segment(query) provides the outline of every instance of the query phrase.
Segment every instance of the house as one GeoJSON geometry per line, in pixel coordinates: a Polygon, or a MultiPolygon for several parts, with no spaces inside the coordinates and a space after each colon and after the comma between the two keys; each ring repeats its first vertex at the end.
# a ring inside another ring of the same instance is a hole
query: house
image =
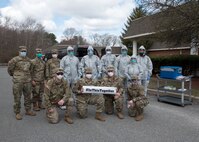
{"type": "Polygon", "coordinates": [[[181,55],[198,55],[198,48],[192,49],[190,43],[182,43],[178,44],[174,43],[168,43],[160,41],[158,41],[155,37],[155,33],[156,35],[157,31],[155,27],[156,23],[154,23],[158,21],[158,13],[156,14],[139,18],[132,21],[131,22],[126,32],[123,36],[124,40],[128,40],[132,42],[133,44],[133,54],[136,55],[137,53],[137,49],[140,47],[137,47],[137,42],[141,40],[148,40],[152,41],[152,43],[151,47],[147,50],[147,54],[150,56],[154,57],[158,56],[181,55]]]}

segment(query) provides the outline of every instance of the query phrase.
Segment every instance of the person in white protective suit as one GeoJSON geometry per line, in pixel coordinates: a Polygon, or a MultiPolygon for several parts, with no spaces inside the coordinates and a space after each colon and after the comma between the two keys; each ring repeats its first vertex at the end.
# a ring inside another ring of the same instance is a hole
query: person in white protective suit
{"type": "Polygon", "coordinates": [[[133,76],[137,76],[140,81],[140,77],[141,78],[143,72],[137,61],[137,57],[133,55],[130,57],[130,61],[125,70],[125,75],[128,81],[128,84],[132,83],[131,82],[131,77],[133,76]]]}
{"type": "MultiPolygon", "coordinates": [[[[112,54],[112,51],[111,46],[107,46],[105,49],[106,54],[102,56],[101,60],[102,70],[102,76],[106,76],[107,74],[107,67],[111,65],[114,66],[115,69],[116,60],[116,56],[112,54]]],[[[117,74],[117,70],[115,70],[116,75],[117,74]]]]}
{"type": "Polygon", "coordinates": [[[74,51],[73,47],[69,46],[68,45],[67,51],[67,55],[63,57],[60,63],[60,67],[64,70],[64,79],[68,81],[69,86],[72,88],[74,84],[81,76],[80,65],[79,59],[75,56],[74,55],[74,51]]]}
{"type": "Polygon", "coordinates": [[[130,56],[126,53],[128,53],[128,51],[127,47],[123,45],[121,49],[121,55],[119,55],[116,59],[115,67],[117,74],[117,76],[124,78],[126,78],[125,71],[126,68],[129,63],[130,59],[130,56]]]}
{"type": "Polygon", "coordinates": [[[94,50],[92,46],[89,46],[87,50],[87,55],[84,56],[81,60],[81,71],[84,77],[84,69],[87,68],[92,68],[92,78],[95,79],[100,78],[101,76],[101,65],[100,60],[98,56],[94,55],[94,50]]]}
{"type": "Polygon", "coordinates": [[[147,94],[147,89],[150,78],[151,74],[152,76],[153,65],[151,60],[150,57],[149,58],[146,54],[146,50],[144,46],[140,46],[138,50],[137,61],[139,65],[143,71],[142,75],[141,76],[141,83],[144,87],[145,93],[145,97],[147,94]]]}

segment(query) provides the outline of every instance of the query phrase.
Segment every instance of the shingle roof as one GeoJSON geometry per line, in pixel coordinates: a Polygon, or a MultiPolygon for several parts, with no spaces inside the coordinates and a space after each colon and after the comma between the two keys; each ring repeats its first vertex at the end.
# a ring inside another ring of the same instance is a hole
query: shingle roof
{"type": "Polygon", "coordinates": [[[154,34],[156,32],[155,27],[153,20],[153,18],[157,18],[157,14],[153,15],[143,17],[133,20],[130,24],[130,25],[127,30],[126,34],[124,35],[124,39],[127,39],[139,37],[147,35],[154,34]]]}

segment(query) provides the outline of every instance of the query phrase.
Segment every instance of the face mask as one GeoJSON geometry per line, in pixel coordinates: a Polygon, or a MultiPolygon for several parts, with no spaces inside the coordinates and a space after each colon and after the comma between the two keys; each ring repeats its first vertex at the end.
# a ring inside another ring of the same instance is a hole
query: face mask
{"type": "Polygon", "coordinates": [[[52,54],[53,59],[54,58],[57,58],[58,55],[56,54],[52,54]]]}
{"type": "Polygon", "coordinates": [[[27,53],[28,52],[20,52],[20,56],[23,57],[25,57],[27,53]]]}
{"type": "Polygon", "coordinates": [[[131,62],[132,63],[136,63],[138,61],[136,59],[132,59],[131,62]]]}
{"type": "Polygon", "coordinates": [[[92,76],[92,74],[86,74],[86,76],[85,74],[86,78],[90,79],[92,76]]]}
{"type": "Polygon", "coordinates": [[[57,78],[61,80],[63,77],[63,75],[57,75],[57,78]]]}
{"type": "Polygon", "coordinates": [[[122,55],[125,56],[127,55],[127,51],[122,51],[122,55]]]}
{"type": "Polygon", "coordinates": [[[88,51],[88,56],[92,56],[93,55],[93,51],[91,50],[88,51]]]}
{"type": "Polygon", "coordinates": [[[108,51],[105,53],[110,54],[111,54],[111,51],[108,51]]]}
{"type": "Polygon", "coordinates": [[[140,57],[141,56],[144,56],[145,55],[144,52],[139,52],[140,57]]]}
{"type": "Polygon", "coordinates": [[[114,74],[114,72],[108,72],[108,74],[111,78],[114,74]]]}
{"type": "Polygon", "coordinates": [[[74,54],[74,52],[72,51],[70,51],[68,52],[70,56],[73,56],[74,54]]]}
{"type": "Polygon", "coordinates": [[[37,57],[41,59],[43,55],[40,53],[36,54],[37,57]]]}

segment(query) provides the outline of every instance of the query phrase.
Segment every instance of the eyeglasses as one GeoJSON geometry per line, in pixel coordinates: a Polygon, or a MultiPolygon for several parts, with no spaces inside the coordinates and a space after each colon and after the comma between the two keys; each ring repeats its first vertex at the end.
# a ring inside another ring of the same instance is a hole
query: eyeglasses
{"type": "Polygon", "coordinates": [[[22,52],[28,52],[25,50],[21,50],[23,51],[19,51],[22,52]]]}
{"type": "Polygon", "coordinates": [[[55,73],[58,75],[63,75],[63,72],[57,72],[59,73],[55,73]]]}
{"type": "Polygon", "coordinates": [[[108,72],[115,72],[113,70],[109,70],[108,72]]]}

